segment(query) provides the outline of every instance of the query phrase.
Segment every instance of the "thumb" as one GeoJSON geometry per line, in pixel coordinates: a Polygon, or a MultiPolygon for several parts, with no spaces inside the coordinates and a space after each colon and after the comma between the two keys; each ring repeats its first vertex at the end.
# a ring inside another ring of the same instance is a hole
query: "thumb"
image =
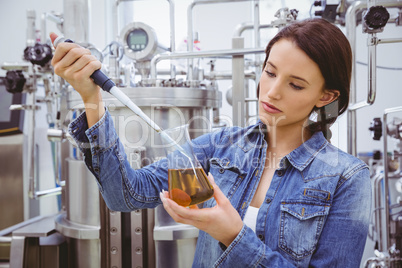
{"type": "Polygon", "coordinates": [[[56,39],[58,36],[56,33],[52,32],[49,34],[52,44],[53,44],[56,39]]]}
{"type": "Polygon", "coordinates": [[[215,182],[213,177],[211,173],[208,173],[208,178],[212,185],[214,189],[214,197],[218,205],[223,203],[224,201],[228,200],[227,198],[220,189],[218,185],[215,182]]]}
{"type": "Polygon", "coordinates": [[[210,183],[214,185],[215,185],[215,183],[213,175],[209,172],[207,177],[208,177],[210,183]]]}

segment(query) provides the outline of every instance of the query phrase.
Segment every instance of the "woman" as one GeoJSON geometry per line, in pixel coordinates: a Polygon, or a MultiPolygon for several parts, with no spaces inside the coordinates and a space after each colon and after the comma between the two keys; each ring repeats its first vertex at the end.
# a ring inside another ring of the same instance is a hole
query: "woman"
{"type": "Polygon", "coordinates": [[[214,198],[205,202],[202,209],[196,207],[184,208],[169,199],[166,192],[158,193],[167,188],[167,170],[163,160],[138,170],[131,169],[124,155],[124,149],[116,134],[108,111],[104,109],[98,87],[94,85],[89,76],[101,65],[87,51],[74,44],[66,43],[57,48],[52,62],[56,73],[67,80],[80,94],[86,106],[86,112],[70,124],[70,133],[81,143],[90,142],[90,148],[81,148],[85,155],[86,164],[95,176],[107,205],[113,210],[128,211],[139,208],[155,207],[161,203],[176,222],[191,224],[200,229],[193,267],[359,267],[368,229],[371,199],[371,193],[368,167],[360,160],[339,150],[328,142],[330,135],[329,126],[347,109],[351,71],[351,51],[347,39],[337,27],[322,19],[314,19],[295,23],[281,30],[268,44],[259,87],[259,122],[247,128],[231,127],[193,139],[193,149],[214,186],[214,198]]]}

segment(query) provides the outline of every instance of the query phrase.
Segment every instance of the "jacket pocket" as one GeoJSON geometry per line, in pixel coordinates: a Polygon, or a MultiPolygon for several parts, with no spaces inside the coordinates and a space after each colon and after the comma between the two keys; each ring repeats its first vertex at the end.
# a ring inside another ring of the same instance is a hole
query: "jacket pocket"
{"type": "Polygon", "coordinates": [[[325,219],[329,212],[330,206],[331,205],[317,202],[304,201],[290,201],[283,201],[280,206],[281,211],[280,228],[279,247],[294,258],[299,259],[306,257],[313,253],[315,249],[324,224],[325,219]]]}

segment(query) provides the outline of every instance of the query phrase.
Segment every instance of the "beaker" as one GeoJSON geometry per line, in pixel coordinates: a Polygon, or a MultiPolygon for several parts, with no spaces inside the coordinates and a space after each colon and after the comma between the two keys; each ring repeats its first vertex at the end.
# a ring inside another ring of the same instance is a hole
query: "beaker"
{"type": "Polygon", "coordinates": [[[209,181],[205,172],[194,154],[191,141],[188,130],[188,125],[183,125],[175,128],[164,130],[164,133],[171,137],[171,139],[162,139],[168,162],[168,185],[169,197],[178,204],[186,207],[201,203],[209,199],[213,196],[213,188],[209,181]]]}

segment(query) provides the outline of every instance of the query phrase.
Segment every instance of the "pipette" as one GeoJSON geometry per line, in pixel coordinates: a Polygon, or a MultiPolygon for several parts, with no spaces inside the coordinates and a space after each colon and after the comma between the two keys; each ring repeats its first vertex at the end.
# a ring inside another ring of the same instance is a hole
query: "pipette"
{"type": "MultiPolygon", "coordinates": [[[[165,140],[168,144],[172,144],[186,157],[190,158],[186,153],[182,147],[178,144],[168,135],[153,121],[134,103],[130,99],[127,95],[122,92],[109,77],[108,77],[100,70],[96,70],[90,77],[93,79],[94,83],[101,87],[104,91],[108,92],[114,96],[118,100],[136,114],[142,119],[153,129],[160,134],[161,138],[165,140]]],[[[74,43],[73,41],[62,36],[58,36],[54,33],[50,33],[50,37],[54,45],[55,49],[59,43],[65,42],[74,43]]]]}

